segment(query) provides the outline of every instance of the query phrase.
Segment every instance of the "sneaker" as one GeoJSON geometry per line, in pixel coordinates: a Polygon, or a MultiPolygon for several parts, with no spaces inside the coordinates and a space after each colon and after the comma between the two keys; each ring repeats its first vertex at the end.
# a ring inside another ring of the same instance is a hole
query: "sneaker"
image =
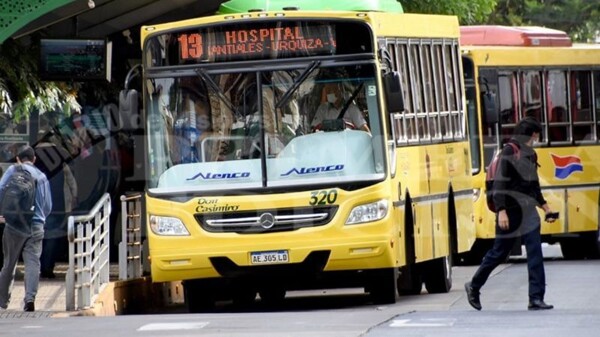
{"type": "Polygon", "coordinates": [[[35,311],[34,302],[26,302],[24,306],[24,311],[27,312],[33,312],[35,311]]]}
{"type": "Polygon", "coordinates": [[[471,287],[471,282],[467,282],[466,284],[465,282],[465,289],[467,294],[467,298],[470,305],[477,310],[481,310],[482,308],[480,301],[480,295],[479,291],[471,287]]]}

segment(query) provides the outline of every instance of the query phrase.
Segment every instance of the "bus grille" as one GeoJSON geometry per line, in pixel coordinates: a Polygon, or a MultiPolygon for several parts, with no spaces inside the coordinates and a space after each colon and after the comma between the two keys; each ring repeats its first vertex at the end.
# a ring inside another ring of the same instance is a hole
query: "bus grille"
{"type": "Polygon", "coordinates": [[[233,233],[246,234],[267,233],[287,231],[292,231],[302,228],[322,226],[330,222],[334,216],[338,208],[337,206],[327,206],[325,207],[315,207],[280,209],[271,209],[248,211],[225,213],[201,214],[196,214],[195,217],[202,229],[208,232],[219,233],[233,233]]]}

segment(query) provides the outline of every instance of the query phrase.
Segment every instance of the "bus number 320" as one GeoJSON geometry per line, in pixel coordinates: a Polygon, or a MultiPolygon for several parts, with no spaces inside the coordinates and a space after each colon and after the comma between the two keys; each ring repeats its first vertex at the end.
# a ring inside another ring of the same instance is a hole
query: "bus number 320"
{"type": "Polygon", "coordinates": [[[333,204],[336,200],[338,195],[337,190],[333,189],[334,190],[323,190],[311,192],[311,195],[309,203],[311,205],[320,205],[333,204]]]}

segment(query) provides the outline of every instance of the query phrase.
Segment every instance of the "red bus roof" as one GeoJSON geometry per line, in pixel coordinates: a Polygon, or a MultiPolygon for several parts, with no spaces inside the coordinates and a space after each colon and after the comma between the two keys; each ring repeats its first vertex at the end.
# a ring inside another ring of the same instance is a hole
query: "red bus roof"
{"type": "Polygon", "coordinates": [[[460,41],[461,45],[476,45],[499,46],[571,46],[572,42],[570,38],[565,32],[548,28],[531,26],[516,27],[502,26],[489,26],[482,25],[478,26],[460,26],[461,34],[460,41]]]}

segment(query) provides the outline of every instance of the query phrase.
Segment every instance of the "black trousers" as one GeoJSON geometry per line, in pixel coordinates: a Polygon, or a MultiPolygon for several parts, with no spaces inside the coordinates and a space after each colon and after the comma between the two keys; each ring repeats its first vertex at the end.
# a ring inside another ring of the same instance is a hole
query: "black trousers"
{"type": "Polygon", "coordinates": [[[478,290],[485,284],[491,273],[498,265],[506,261],[516,240],[522,238],[522,242],[526,246],[529,290],[529,301],[537,299],[543,300],[545,293],[545,275],[541,245],[541,237],[540,228],[541,222],[535,206],[529,205],[518,209],[509,209],[507,212],[509,219],[509,230],[503,230],[498,227],[498,220],[496,216],[496,236],[493,247],[487,252],[480,266],[474,275],[472,279],[471,285],[473,289],[478,290]]]}

